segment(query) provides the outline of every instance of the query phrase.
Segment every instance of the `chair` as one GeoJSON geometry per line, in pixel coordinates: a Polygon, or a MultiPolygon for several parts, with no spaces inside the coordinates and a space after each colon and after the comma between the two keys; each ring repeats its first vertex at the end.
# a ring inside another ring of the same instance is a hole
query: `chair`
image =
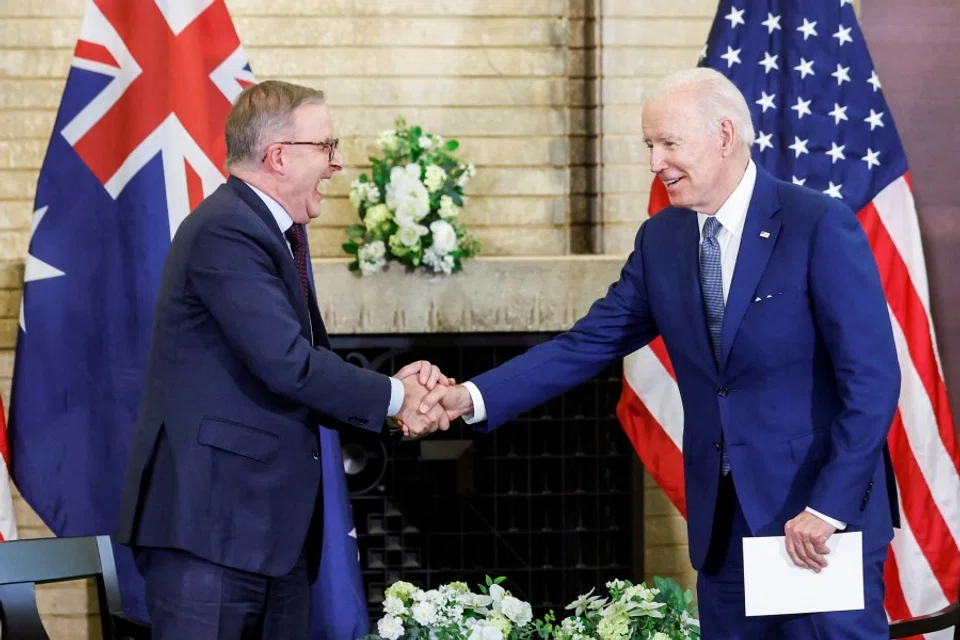
{"type": "Polygon", "coordinates": [[[89,537],[29,539],[0,543],[0,629],[4,640],[50,640],[40,618],[35,597],[35,588],[37,584],[94,578],[97,589],[103,640],[150,639],[149,625],[123,615],[117,574],[109,536],[89,537]]]}
{"type": "Polygon", "coordinates": [[[960,640],[960,602],[955,601],[938,612],[909,619],[893,621],[890,624],[890,639],[906,638],[944,630],[954,626],[953,640],[960,640]]]}

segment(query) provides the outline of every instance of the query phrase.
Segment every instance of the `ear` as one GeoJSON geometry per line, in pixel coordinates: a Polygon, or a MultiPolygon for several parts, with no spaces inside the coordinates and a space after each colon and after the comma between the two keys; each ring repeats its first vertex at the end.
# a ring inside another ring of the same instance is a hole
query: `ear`
{"type": "Polygon", "coordinates": [[[283,172],[285,165],[285,158],[283,152],[283,145],[276,144],[269,147],[265,155],[264,165],[271,170],[277,172],[283,172]]]}
{"type": "Polygon", "coordinates": [[[731,119],[724,119],[720,121],[720,150],[723,157],[729,156],[734,151],[736,144],[736,132],[734,124],[731,119]]]}

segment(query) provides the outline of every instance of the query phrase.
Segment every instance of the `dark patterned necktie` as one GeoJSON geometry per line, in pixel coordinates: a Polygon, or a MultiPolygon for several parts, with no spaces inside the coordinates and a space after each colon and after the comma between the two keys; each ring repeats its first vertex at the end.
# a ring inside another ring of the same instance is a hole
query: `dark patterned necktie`
{"type": "Polygon", "coordinates": [[[304,225],[295,223],[285,232],[285,236],[290,244],[295,264],[304,293],[309,306],[310,290],[308,272],[308,263],[307,240],[304,225]]]}
{"type": "MultiPolygon", "coordinates": [[[[703,238],[700,245],[700,260],[699,271],[704,310],[715,359],[719,368],[721,357],[721,341],[724,306],[722,282],[721,251],[716,237],[722,227],[715,216],[709,216],[703,227],[703,238]]],[[[726,476],[730,471],[730,464],[725,444],[722,449],[721,473],[726,476]]]]}

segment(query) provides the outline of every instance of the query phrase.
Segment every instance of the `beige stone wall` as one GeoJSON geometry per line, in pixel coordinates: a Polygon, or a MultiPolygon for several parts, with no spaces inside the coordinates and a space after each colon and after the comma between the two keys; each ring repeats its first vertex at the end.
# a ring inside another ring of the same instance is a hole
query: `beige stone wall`
{"type": "MultiPolygon", "coordinates": [[[[311,226],[310,238],[315,256],[338,256],[343,229],[355,217],[344,197],[351,179],[364,167],[374,136],[400,114],[434,132],[461,141],[462,156],[477,163],[478,175],[467,191],[473,198],[464,216],[491,256],[550,256],[592,252],[625,253],[644,214],[650,180],[640,133],[639,108],[645,92],[664,73],[694,64],[717,2],[713,0],[603,0],[599,15],[594,0],[272,0],[226,0],[257,78],[281,78],[325,89],[351,167],[335,185],[322,221],[311,226]]],[[[79,30],[84,0],[3,0],[0,4],[0,394],[8,407],[23,260],[28,242],[35,184],[79,30]]],[[[682,520],[658,489],[647,482],[647,567],[650,574],[672,575],[691,585],[682,520]]],[[[89,622],[86,588],[55,587],[42,590],[41,603],[54,638],[95,638],[100,633],[89,622]]],[[[15,507],[24,538],[50,534],[19,498],[15,507]]]]}

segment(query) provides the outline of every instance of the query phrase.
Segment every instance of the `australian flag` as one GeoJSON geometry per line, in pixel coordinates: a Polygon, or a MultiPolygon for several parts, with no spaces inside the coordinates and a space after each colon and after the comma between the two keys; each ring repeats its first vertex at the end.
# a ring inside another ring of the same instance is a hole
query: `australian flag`
{"type": "MultiPolygon", "coordinates": [[[[89,0],[37,189],[16,352],[9,430],[12,474],[21,494],[57,536],[109,535],[116,523],[123,480],[141,396],[155,301],[165,254],[180,223],[198,203],[224,181],[224,124],[233,99],[255,80],[223,0],[89,0]]],[[[347,639],[366,633],[368,620],[337,433],[321,428],[325,455],[323,464],[325,518],[322,573],[315,587],[314,638],[347,639]]],[[[125,607],[130,614],[146,618],[141,581],[126,547],[115,548],[125,607]]]]}

